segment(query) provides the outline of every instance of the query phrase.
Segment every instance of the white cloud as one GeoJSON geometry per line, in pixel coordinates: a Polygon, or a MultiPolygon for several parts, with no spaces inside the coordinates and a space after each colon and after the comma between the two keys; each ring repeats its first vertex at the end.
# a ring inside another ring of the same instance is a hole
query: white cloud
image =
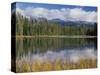
{"type": "Polygon", "coordinates": [[[20,13],[21,15],[25,16],[24,10],[20,9],[21,8],[16,8],[16,13],[20,13]]]}
{"type": "Polygon", "coordinates": [[[23,15],[23,16],[30,17],[30,16],[35,18],[42,17],[47,18],[48,20],[55,19],[59,19],[64,20],[67,21],[65,20],[78,21],[84,21],[93,22],[97,22],[97,12],[95,11],[86,11],[81,8],[75,8],[71,9],[67,8],[57,9],[53,9],[39,8],[35,8],[29,7],[23,10],[19,8],[18,8],[15,10],[23,15]]]}

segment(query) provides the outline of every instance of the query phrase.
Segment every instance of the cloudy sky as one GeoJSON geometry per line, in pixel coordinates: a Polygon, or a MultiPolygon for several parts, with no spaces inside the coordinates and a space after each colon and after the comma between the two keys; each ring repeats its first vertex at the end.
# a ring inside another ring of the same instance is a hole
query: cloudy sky
{"type": "Polygon", "coordinates": [[[31,3],[17,3],[16,6],[16,11],[23,15],[23,16],[27,17],[31,17],[36,18],[43,17],[49,20],[56,19],[64,20],[65,21],[69,21],[67,20],[72,21],[82,21],[93,22],[97,22],[97,9],[96,7],[82,6],[65,5],[61,5],[49,4],[45,4],[31,3]]]}

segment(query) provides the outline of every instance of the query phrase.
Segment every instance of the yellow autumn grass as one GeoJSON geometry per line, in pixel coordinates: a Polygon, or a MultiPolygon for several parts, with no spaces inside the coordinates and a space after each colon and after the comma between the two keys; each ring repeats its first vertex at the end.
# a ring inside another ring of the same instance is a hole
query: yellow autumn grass
{"type": "Polygon", "coordinates": [[[52,63],[48,60],[44,63],[42,63],[38,60],[37,60],[33,63],[31,63],[31,64],[27,62],[27,61],[23,63],[22,61],[22,65],[19,66],[18,64],[21,64],[17,62],[16,65],[17,63],[16,68],[16,72],[33,72],[46,71],[60,70],[64,70],[77,69],[93,68],[96,68],[97,66],[97,60],[95,59],[80,59],[77,63],[73,63],[66,61],[65,60],[63,64],[60,62],[63,62],[59,59],[58,59],[53,63],[52,63]]]}

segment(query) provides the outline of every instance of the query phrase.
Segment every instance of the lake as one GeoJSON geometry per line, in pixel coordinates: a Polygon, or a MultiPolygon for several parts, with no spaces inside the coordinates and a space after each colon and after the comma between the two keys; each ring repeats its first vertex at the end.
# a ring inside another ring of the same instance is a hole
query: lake
{"type": "Polygon", "coordinates": [[[90,68],[95,68],[97,65],[97,38],[68,38],[52,37],[53,38],[49,37],[36,37],[32,38],[22,38],[24,39],[17,38],[16,41],[16,64],[17,72],[21,72],[34,71],[43,71],[60,70],[73,69],[90,68]]]}

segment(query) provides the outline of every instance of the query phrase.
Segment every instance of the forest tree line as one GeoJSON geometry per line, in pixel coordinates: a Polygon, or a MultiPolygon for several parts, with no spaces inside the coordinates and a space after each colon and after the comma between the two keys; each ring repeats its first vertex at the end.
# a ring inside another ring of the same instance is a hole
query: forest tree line
{"type": "Polygon", "coordinates": [[[66,25],[60,25],[59,23],[55,22],[49,22],[47,19],[43,18],[36,19],[34,18],[28,18],[24,17],[20,14],[17,13],[17,15],[13,15],[12,13],[12,18],[15,17],[16,17],[16,35],[27,35],[31,36],[34,35],[32,36],[37,35],[69,35],[67,36],[74,35],[83,35],[96,36],[97,34],[97,23],[93,23],[95,24],[93,26],[89,25],[91,26],[77,25],[67,25],[67,22],[66,25]]]}

